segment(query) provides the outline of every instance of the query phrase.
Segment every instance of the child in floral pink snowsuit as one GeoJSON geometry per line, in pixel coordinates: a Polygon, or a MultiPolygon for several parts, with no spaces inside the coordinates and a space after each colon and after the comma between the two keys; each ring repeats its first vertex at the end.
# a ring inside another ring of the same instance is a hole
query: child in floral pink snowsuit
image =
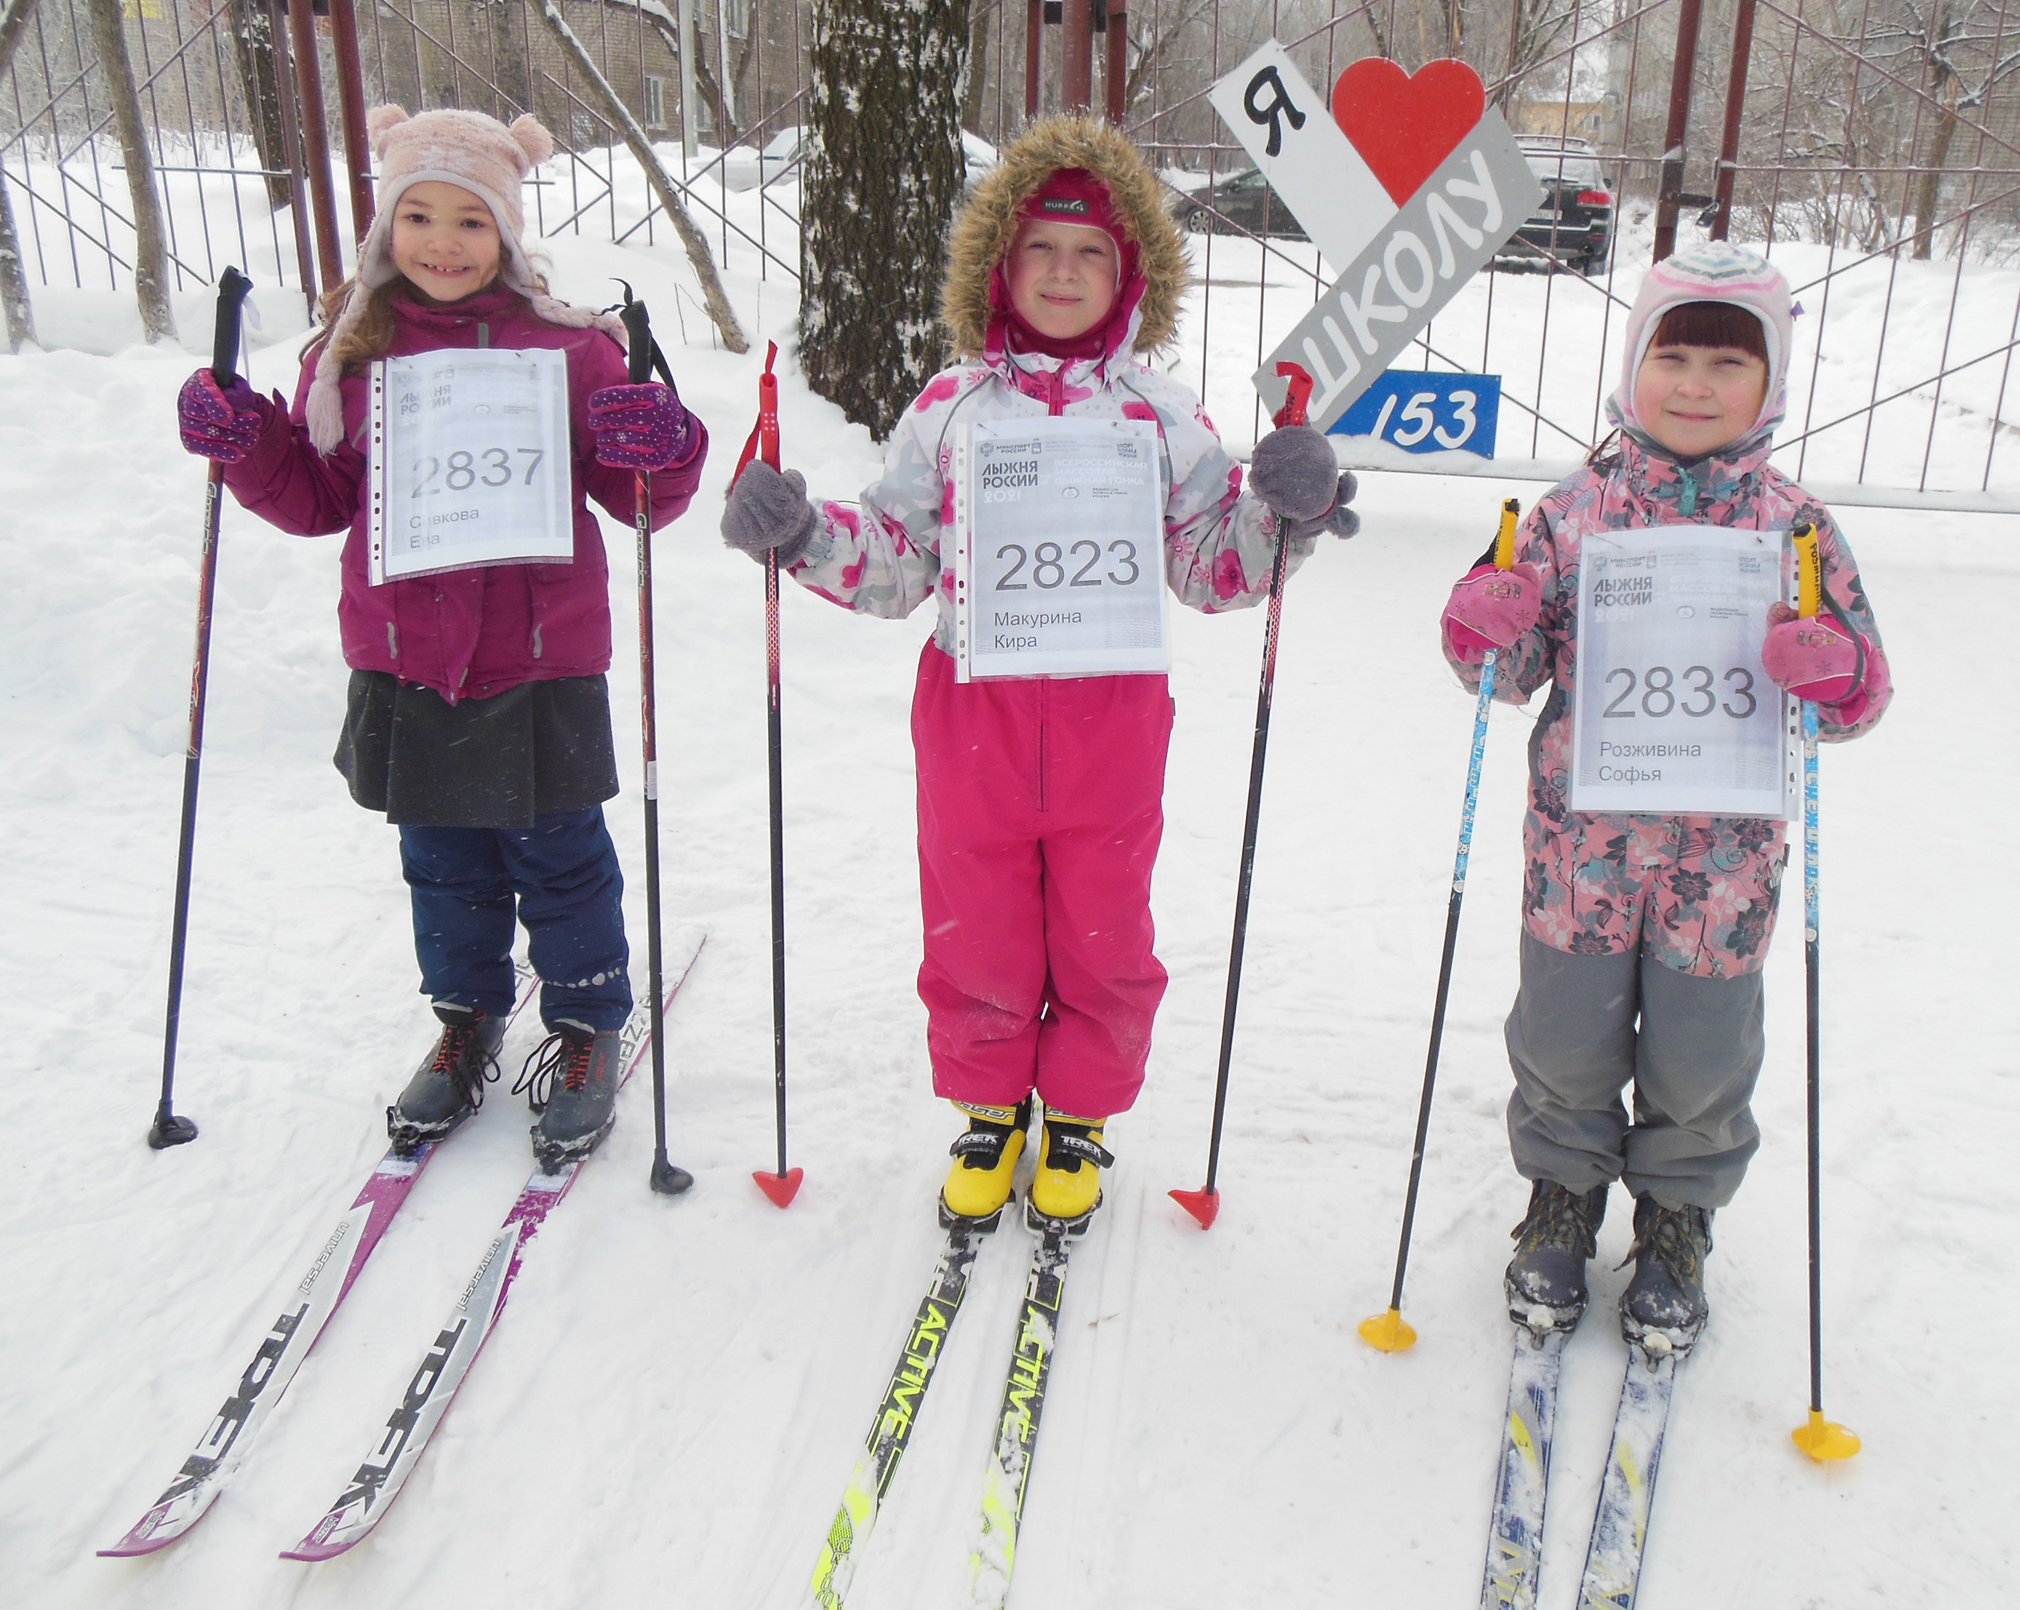
{"type": "Polygon", "coordinates": [[[962,358],[931,379],[893,428],[882,476],[856,507],[806,498],[803,478],[752,463],[725,507],[725,538],[755,555],[776,551],[782,574],[858,613],[898,619],[930,604],[937,626],[921,654],[912,712],[917,771],[924,960],[919,974],[935,1088],[968,1119],[940,1202],[943,1215],[991,1221],[1009,1198],[1035,1095],[1047,1109],[1028,1204],[1039,1217],[1082,1226],[1098,1202],[1105,1120],[1130,1108],[1141,1085],[1166,974],[1155,955],[1149,902],[1173,709],[1164,674],[1018,676],[956,680],[952,458],[969,423],[1059,417],[1143,420],[1155,427],[1164,537],[1129,556],[1187,605],[1208,613],[1247,607],[1266,597],[1278,543],[1294,570],[1322,530],[1352,535],[1351,486],[1324,437],[1302,426],[1264,439],[1247,484],[1188,388],[1136,358],[1170,343],[1188,270],[1157,176],[1125,135],[1099,120],[1054,117],[1032,125],[976,187],[953,228],[941,315],[962,358]]]}
{"type": "Polygon", "coordinates": [[[1519,702],[1552,683],[1531,740],[1519,992],[1505,1032],[1516,1084],[1507,1119],[1517,1168],[1535,1184],[1507,1282],[1511,1313],[1535,1330],[1576,1323],[1609,1182],[1622,1177],[1636,1198],[1635,1275],[1621,1303],[1630,1340],[1662,1333],[1671,1345],[1687,1346],[1705,1321],[1702,1273],[1711,1212],[1731,1199],[1759,1142],[1749,1102],[1763,1055],[1761,974],[1788,856],[1784,823],[1769,818],[1578,813],[1569,808],[1581,542],[1588,533],[1681,523],[1782,530],[1808,520],[1817,530],[1827,611],[1815,621],[1774,606],[1762,663],[1780,687],[1817,702],[1824,741],[1855,738],[1879,720],[1891,693],[1886,656],[1850,551],[1825,508],[1766,462],[1783,412],[1792,314],[1786,281],[1755,255],[1716,241],[1680,252],[1651,270],[1628,320],[1624,382],[1608,404],[1619,441],[1537,503],[1522,526],[1512,573],[1482,564],[1455,588],[1443,620],[1446,658],[1475,689],[1486,647],[1499,647],[1496,696],[1519,702]],[[1628,1083],[1636,1088],[1632,1121],[1620,1098],[1628,1083]]]}

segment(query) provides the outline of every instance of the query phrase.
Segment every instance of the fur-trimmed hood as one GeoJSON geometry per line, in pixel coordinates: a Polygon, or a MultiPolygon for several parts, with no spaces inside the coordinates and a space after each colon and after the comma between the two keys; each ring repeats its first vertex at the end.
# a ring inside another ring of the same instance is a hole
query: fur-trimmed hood
{"type": "Polygon", "coordinates": [[[1191,276],[1182,240],[1168,212],[1163,187],[1134,143],[1110,125],[1095,118],[1058,116],[1037,120],[1004,150],[1000,162],[983,177],[953,223],[940,314],[959,357],[983,357],[992,314],[991,277],[1015,238],[1022,209],[1050,174],[1061,168],[1084,168],[1107,185],[1115,214],[1128,238],[1137,245],[1144,288],[1133,347],[1136,352],[1152,352],[1169,345],[1175,337],[1179,304],[1191,276]]]}

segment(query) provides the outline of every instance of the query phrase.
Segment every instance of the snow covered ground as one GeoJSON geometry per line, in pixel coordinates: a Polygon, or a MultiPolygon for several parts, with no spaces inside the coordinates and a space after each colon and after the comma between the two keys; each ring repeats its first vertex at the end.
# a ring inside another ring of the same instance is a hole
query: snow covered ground
{"type": "MultiPolygon", "coordinates": [[[[784,602],[793,1148],[808,1183],[784,1214],[747,1177],[772,1158],[761,581],[715,537],[715,508],[753,409],[758,359],[714,351],[691,308],[676,370],[716,441],[697,509],[658,542],[666,916],[710,938],[669,1026],[674,1152],[698,1184],[677,1202],[649,1195],[649,1092],[628,1091],[616,1132],[534,1246],[508,1314],[403,1498],[369,1542],[321,1567],[278,1561],[353,1470],[529,1166],[524,1113],[502,1092],[437,1159],[230,1490],[191,1538],[148,1561],[96,1560],[167,1482],[383,1143],[380,1115],[429,1041],[391,830],[351,805],[329,764],[344,688],[333,617],[337,539],[284,539],[227,505],[178,1104],[204,1128],[194,1146],[150,1153],[202,481],[168,424],[173,392],[206,344],[203,297],[182,304],[188,350],[0,357],[0,734],[0,990],[17,1003],[0,1261],[0,1600],[41,1608],[469,1605],[795,1606],[940,1238],[930,1213],[953,1123],[929,1094],[922,1042],[907,697],[924,624],[862,622],[792,589],[784,602]]],[[[1499,1029],[1514,983],[1523,712],[1497,710],[1406,1308],[1423,1340],[1386,1358],[1354,1335],[1387,1296],[1473,711],[1434,650],[1435,608],[1519,482],[1367,475],[1362,538],[1320,553],[1288,598],[1218,1225],[1205,1235],[1163,1194],[1203,1173],[1262,617],[1177,620],[1176,730],[1155,915],[1172,980],[1143,1102],[1109,1132],[1119,1158],[1100,1225],[1077,1255],[1013,1593],[1017,1605],[1476,1604],[1508,1345],[1498,1277],[1527,1192],[1506,1161],[1499,1029]]],[[[1867,1440],[1849,1466],[1812,1467],[1787,1442],[1806,1407],[1802,950],[1789,913],[1770,963],[1770,1058],[1757,1102],[1767,1139],[1744,1194],[1717,1222],[1713,1326],[1680,1383],[1644,1581],[1643,1608],[1989,1606],[2011,1595],[2020,1482],[1999,1450],[2015,1418],[2020,1000],[1993,941],[2020,888],[1997,824],[2017,784],[2003,619],[1973,605],[2020,581],[2010,517],[1847,510],[1902,690],[1880,730],[1824,762],[1827,1408],[1867,1440]]],[[[1026,1242],[1009,1230],[987,1248],[852,1604],[906,1610],[958,1602],[1026,1242]]],[[[1623,1356],[1609,1317],[1629,1216],[1616,1195],[1591,1316],[1569,1351],[1543,1605],[1570,1605],[1623,1356]]],[[[849,496],[876,471],[874,446],[787,372],[784,450],[819,490],[849,496]]],[[[598,302],[624,273],[674,337],[678,255],[562,241],[561,294],[598,302]]],[[[729,287],[757,335],[785,337],[792,293],[745,254],[729,287]]],[[[641,865],[635,758],[610,815],[629,868],[641,865]]],[[[620,606],[612,705],[633,709],[636,648],[620,606]]],[[[291,383],[293,339],[254,355],[258,384],[291,383]]],[[[630,541],[610,525],[614,596],[629,604],[630,541]]]]}

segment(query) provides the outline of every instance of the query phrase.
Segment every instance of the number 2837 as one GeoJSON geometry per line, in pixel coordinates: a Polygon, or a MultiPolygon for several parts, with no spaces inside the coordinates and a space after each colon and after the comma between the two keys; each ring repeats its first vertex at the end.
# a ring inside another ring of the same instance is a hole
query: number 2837
{"type": "Polygon", "coordinates": [[[510,484],[524,467],[520,485],[531,486],[544,455],[544,449],[520,448],[516,450],[524,465],[514,466],[512,453],[501,447],[451,452],[445,461],[430,455],[419,460],[413,465],[414,483],[409,497],[417,499],[444,491],[464,492],[479,484],[500,489],[510,484]]]}

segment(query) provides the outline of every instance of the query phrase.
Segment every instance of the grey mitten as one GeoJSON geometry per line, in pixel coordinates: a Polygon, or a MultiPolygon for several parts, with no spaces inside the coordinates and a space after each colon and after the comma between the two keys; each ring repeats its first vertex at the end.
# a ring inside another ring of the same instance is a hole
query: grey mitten
{"type": "Polygon", "coordinates": [[[754,457],[728,493],[721,528],[727,545],[760,560],[774,550],[781,565],[793,563],[810,543],[818,515],[805,494],[805,479],[798,471],[781,472],[754,457]]]}
{"type": "Polygon", "coordinates": [[[1283,519],[1281,528],[1294,538],[1311,538],[1330,532],[1343,540],[1355,536],[1360,528],[1360,516],[1349,506],[1357,491],[1357,481],[1351,471],[1341,471],[1338,476],[1333,503],[1324,513],[1314,518],[1301,521],[1283,519]]]}
{"type": "Polygon", "coordinates": [[[1284,426],[1271,431],[1256,444],[1247,483],[1282,523],[1293,526],[1317,520],[1334,506],[1340,469],[1327,435],[1309,426],[1284,426]]]}

